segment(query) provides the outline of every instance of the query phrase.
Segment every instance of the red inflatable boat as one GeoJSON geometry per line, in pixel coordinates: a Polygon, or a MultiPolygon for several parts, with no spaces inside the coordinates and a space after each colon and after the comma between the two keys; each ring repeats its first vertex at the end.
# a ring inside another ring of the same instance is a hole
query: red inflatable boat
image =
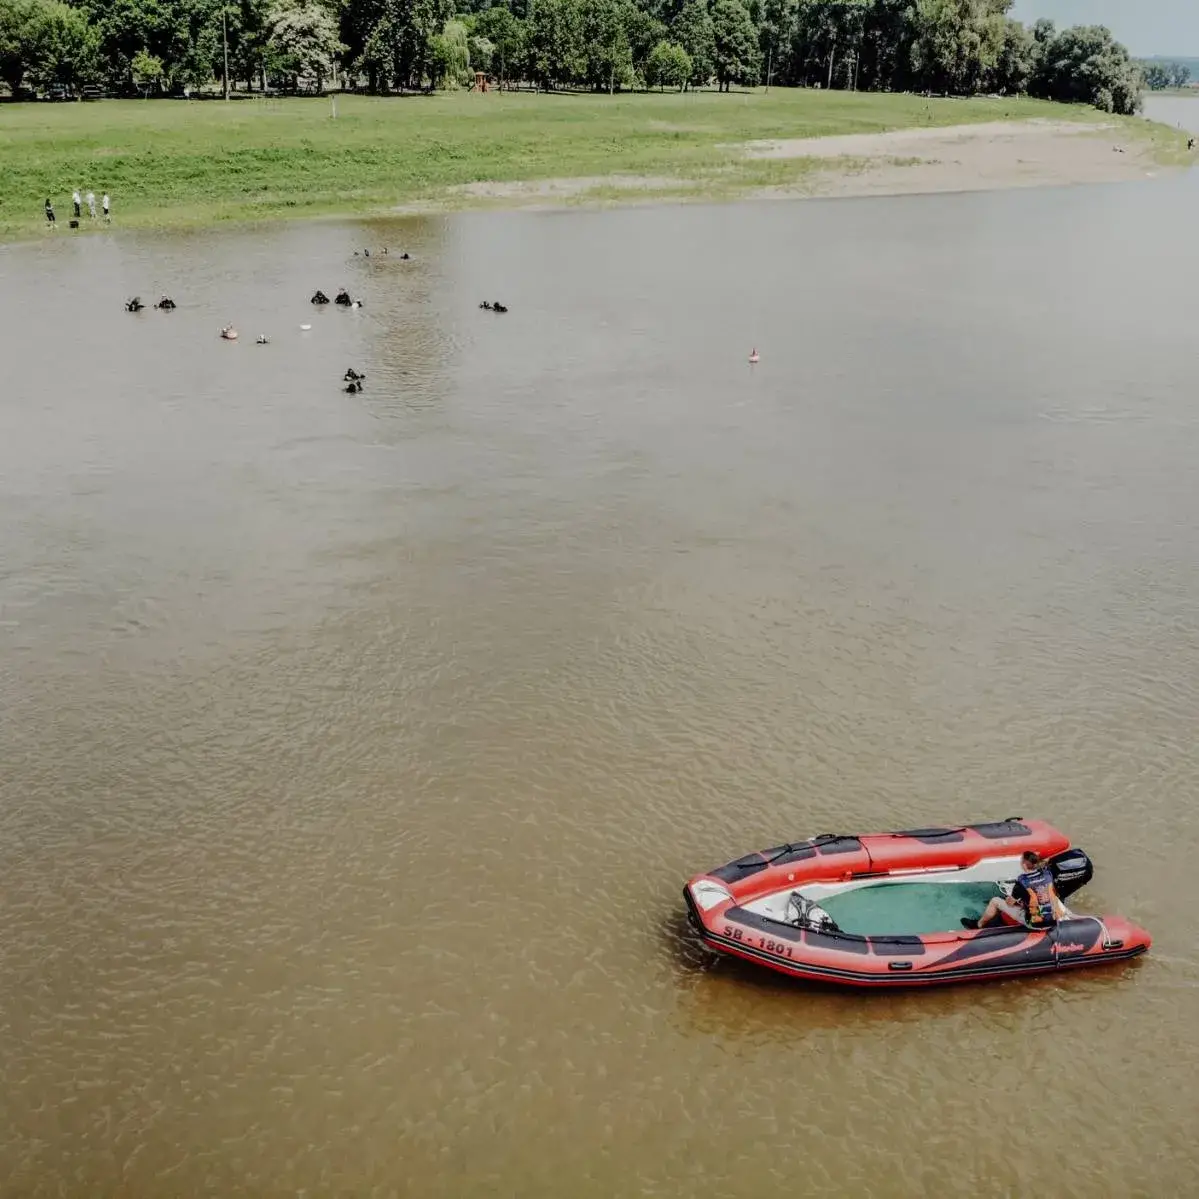
{"type": "Polygon", "coordinates": [[[1021,870],[1021,853],[1031,849],[1047,859],[1059,897],[1065,900],[1090,881],[1094,870],[1088,856],[1048,823],[1011,818],[999,822],[858,836],[825,835],[751,854],[693,878],[683,890],[690,919],[706,945],[795,977],[863,987],[913,986],[1000,978],[1096,965],[1135,957],[1147,951],[1152,941],[1147,931],[1120,917],[1080,915],[1070,911],[1053,928],[1035,929],[1011,922],[981,929],[963,929],[961,918],[978,918],[990,898],[1007,892],[1021,870]]]}

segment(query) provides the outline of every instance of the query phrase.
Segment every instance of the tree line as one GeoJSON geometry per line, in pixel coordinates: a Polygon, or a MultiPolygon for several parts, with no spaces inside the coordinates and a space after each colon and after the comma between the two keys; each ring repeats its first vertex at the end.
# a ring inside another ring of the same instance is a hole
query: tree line
{"type": "Polygon", "coordinates": [[[1146,86],[1151,90],[1157,91],[1169,88],[1185,88],[1190,84],[1192,77],[1191,66],[1180,62],[1170,62],[1150,61],[1140,63],[1146,86]]]}
{"type": "Polygon", "coordinates": [[[1137,111],[1147,72],[1102,25],[1059,29],[1048,20],[1028,26],[1010,17],[1010,0],[0,0],[0,79],[15,96],[30,88],[102,86],[118,94],[179,94],[227,79],[232,86],[320,90],[331,82],[374,93],[469,85],[478,70],[503,83],[607,91],[767,84],[875,91],[913,91],[955,95],[994,93],[1086,102],[1108,112],[1137,111]]]}

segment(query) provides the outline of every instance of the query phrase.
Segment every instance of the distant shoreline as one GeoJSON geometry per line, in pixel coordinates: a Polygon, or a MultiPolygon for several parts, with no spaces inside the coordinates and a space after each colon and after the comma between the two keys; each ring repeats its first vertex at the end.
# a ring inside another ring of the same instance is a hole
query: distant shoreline
{"type": "Polygon", "coordinates": [[[892,132],[763,146],[758,152],[830,159],[851,164],[849,168],[816,173],[813,194],[839,196],[918,194],[1120,182],[1152,177],[1166,169],[1151,140],[1140,137],[1126,125],[1102,120],[1086,123],[1035,120],[892,132]]]}
{"type": "Polygon", "coordinates": [[[454,94],[390,100],[338,96],[335,119],[330,99],[224,103],[116,101],[93,104],[0,106],[0,155],[5,161],[6,186],[0,190],[0,242],[61,239],[100,230],[84,215],[79,234],[67,230],[72,189],[113,194],[113,228],[195,229],[315,217],[365,218],[486,208],[507,209],[902,194],[1112,182],[1146,177],[1194,161],[1179,130],[1139,118],[1112,117],[1087,107],[1006,98],[932,99],[911,95],[774,89],[770,92],[555,96],[454,94]],[[48,195],[57,206],[57,228],[49,230],[40,210],[48,195]]]}

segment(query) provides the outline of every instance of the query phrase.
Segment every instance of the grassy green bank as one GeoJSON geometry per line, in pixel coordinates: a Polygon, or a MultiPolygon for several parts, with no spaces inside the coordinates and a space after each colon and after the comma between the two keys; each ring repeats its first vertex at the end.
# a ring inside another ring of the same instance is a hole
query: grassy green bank
{"type": "MultiPolygon", "coordinates": [[[[472,202],[447,190],[472,183],[583,177],[596,181],[595,195],[604,198],[603,181],[617,175],[651,176],[660,182],[656,195],[670,194],[670,179],[693,195],[732,196],[760,187],[796,182],[813,167],[811,161],[746,161],[736,146],[749,139],[792,138],[1039,117],[1094,121],[1095,111],[1023,99],[926,99],[915,96],[773,89],[770,93],[629,95],[443,94],[397,98],[337,97],[337,119],[331,119],[331,100],[157,101],[0,105],[0,238],[10,240],[36,234],[43,225],[42,203],[49,194],[63,219],[73,187],[111,192],[117,225],[173,227],[304,215],[381,213],[406,204],[472,202]]],[[[1139,136],[1159,138],[1166,154],[1176,149],[1168,131],[1141,121],[1128,124],[1139,136]]]]}

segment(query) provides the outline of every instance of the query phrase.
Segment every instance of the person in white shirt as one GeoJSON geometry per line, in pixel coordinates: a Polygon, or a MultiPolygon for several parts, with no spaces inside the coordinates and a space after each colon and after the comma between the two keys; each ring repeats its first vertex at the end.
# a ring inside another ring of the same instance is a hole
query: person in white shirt
{"type": "Polygon", "coordinates": [[[107,192],[105,192],[102,197],[102,209],[104,218],[106,222],[110,222],[110,198],[107,192]]]}
{"type": "Polygon", "coordinates": [[[86,203],[89,210],[89,215],[93,221],[96,217],[96,198],[94,192],[89,190],[86,196],[86,203]]]}
{"type": "Polygon", "coordinates": [[[75,189],[72,194],[72,200],[74,211],[74,217],[78,219],[81,215],[81,208],[82,202],[79,190],[75,189]]]}

